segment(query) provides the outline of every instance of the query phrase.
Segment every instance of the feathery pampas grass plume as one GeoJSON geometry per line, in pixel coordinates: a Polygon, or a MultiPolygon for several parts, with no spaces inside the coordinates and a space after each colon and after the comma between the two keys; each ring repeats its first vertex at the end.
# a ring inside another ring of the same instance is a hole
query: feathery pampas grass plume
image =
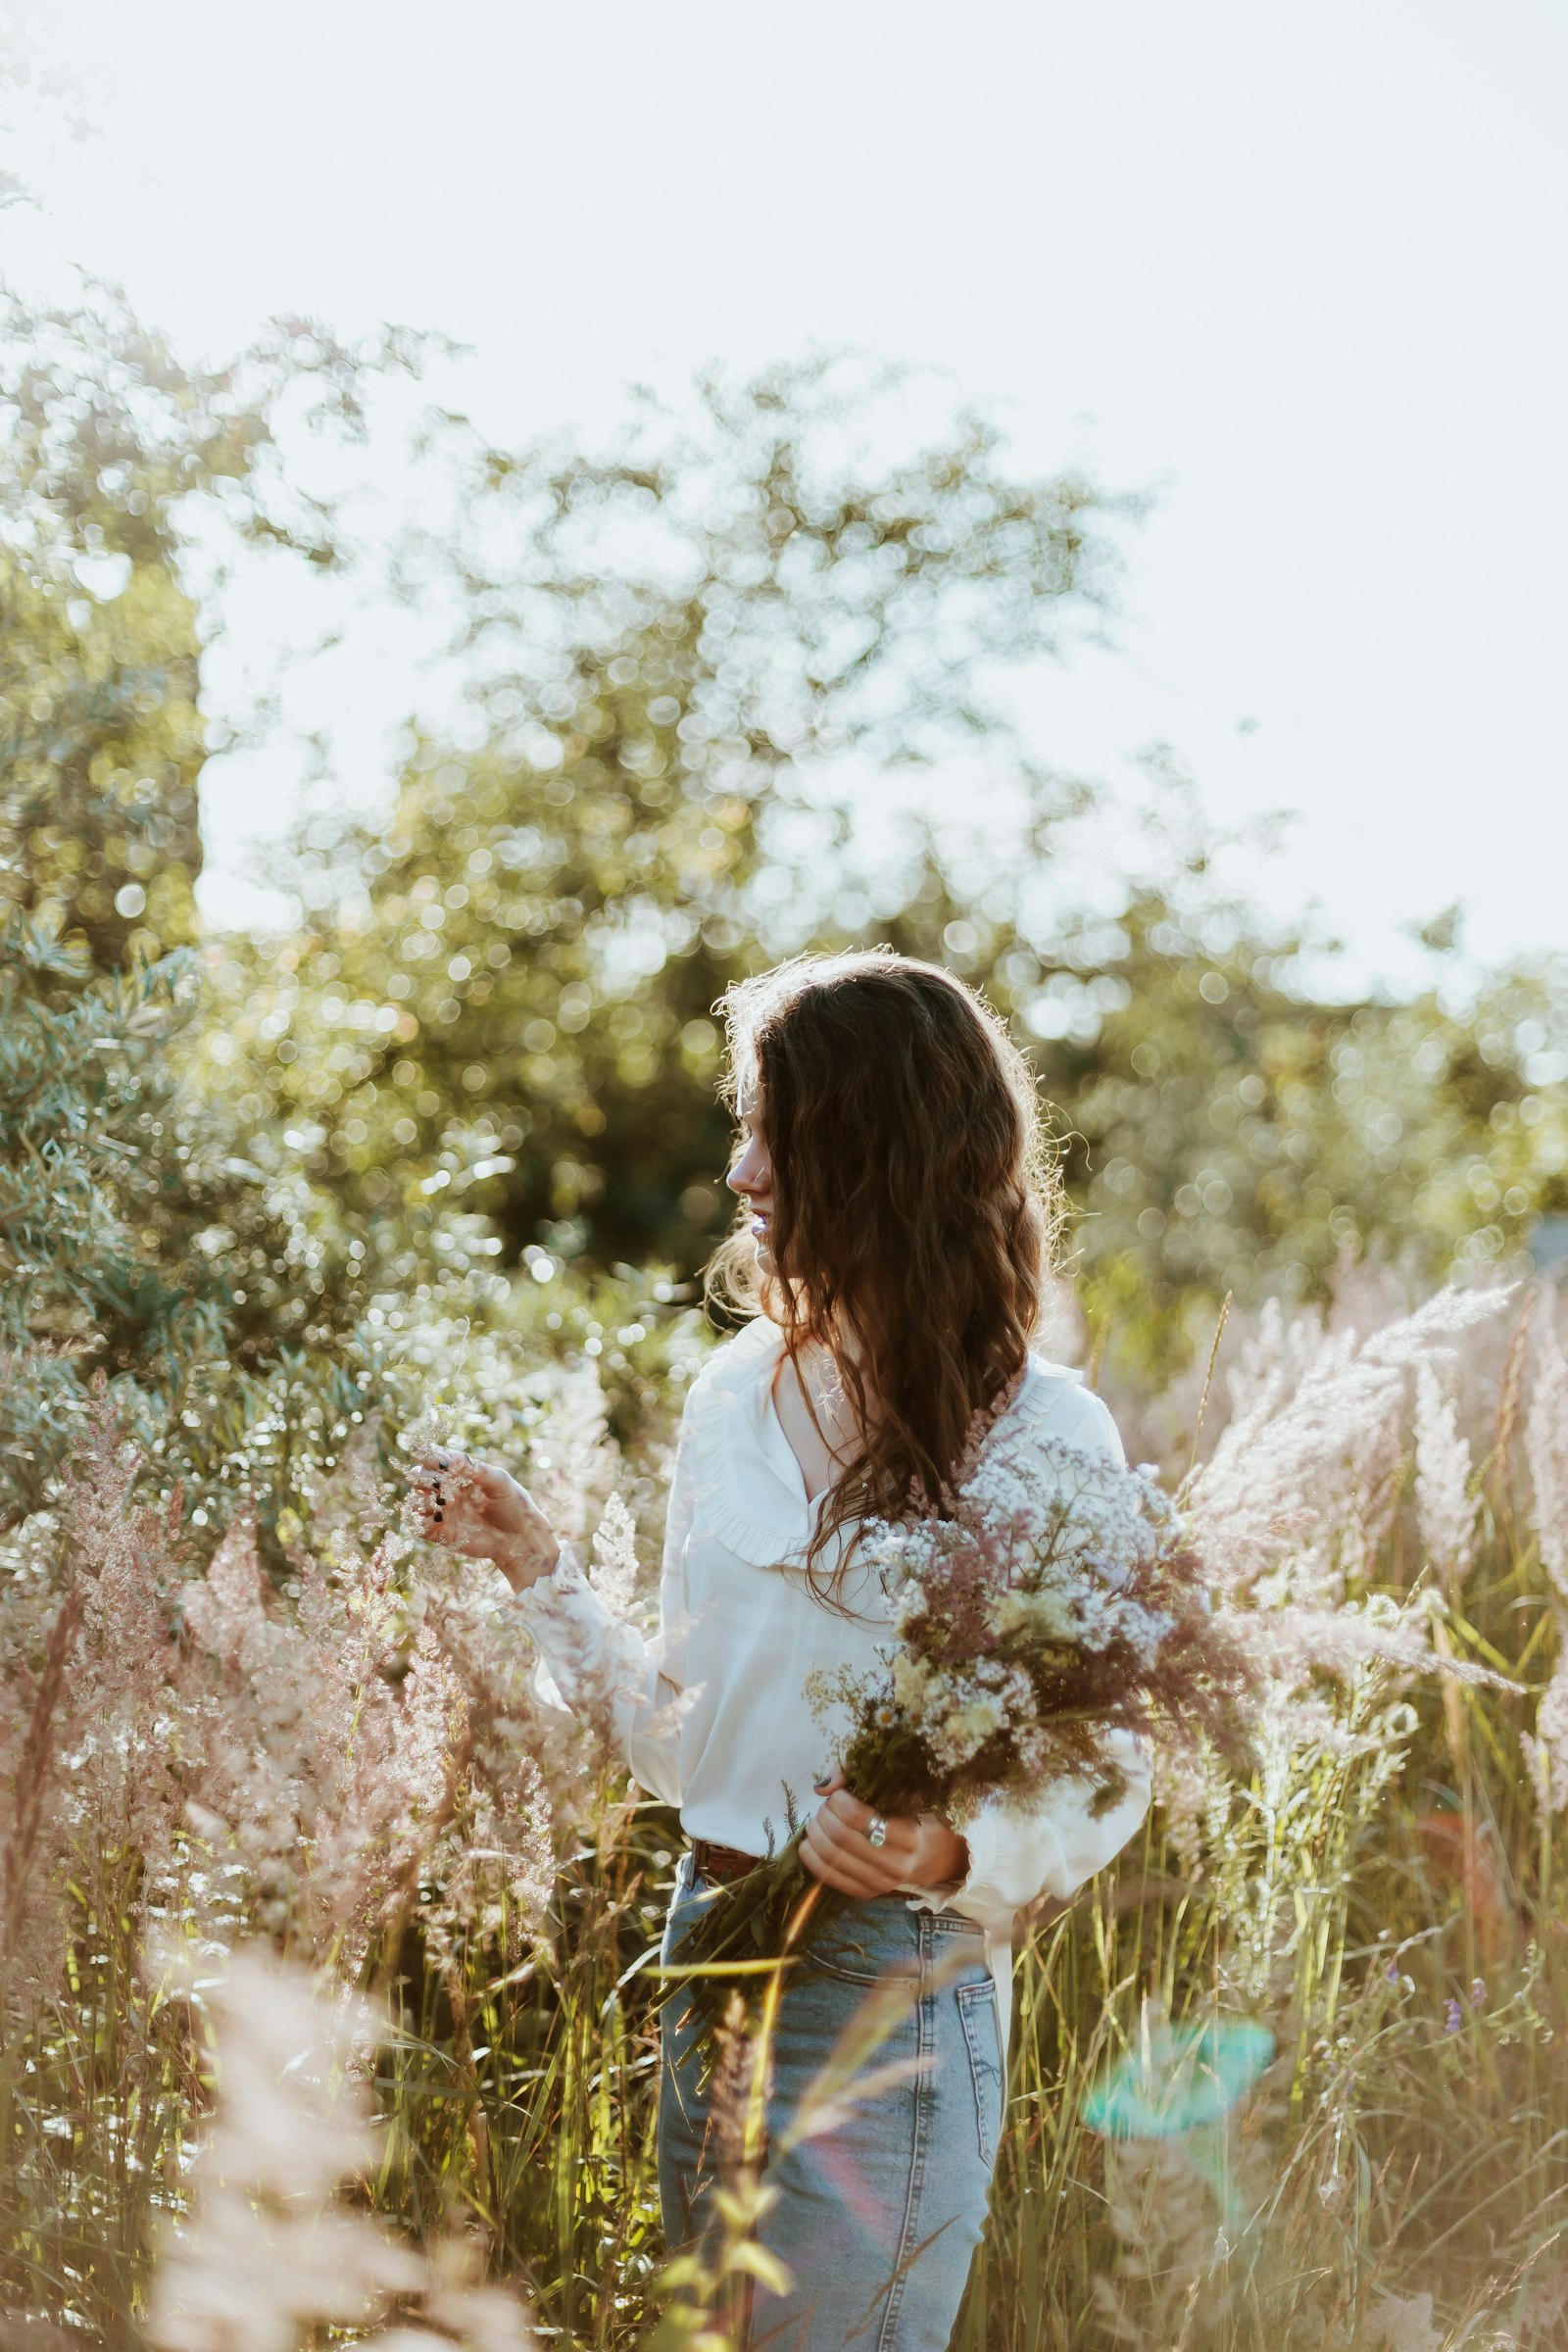
{"type": "MultiPolygon", "coordinates": [[[[440,2344],[517,2352],[529,2324],[464,2239],[419,2255],[357,2210],[372,2203],[431,2227],[429,2182],[463,2180],[500,2269],[539,2282],[553,2339],[638,2343],[662,2302],[661,2352],[724,2332],[772,2186],[748,2131],[764,2072],[736,2012],[721,2023],[713,2161],[732,2197],[720,2243],[688,2275],[659,2278],[653,2234],[651,2018],[628,1971],[658,1936],[671,1825],[627,1789],[612,1740],[621,1660],[581,1722],[554,1701],[499,1582],[400,1528],[372,1432],[302,1486],[277,1557],[227,1487],[183,1524],[178,1495],[154,1501],[100,1388],[82,1451],[43,1507],[0,1536],[0,2336],[56,2347],[44,2314],[68,2315],[72,2341],[117,2341],[149,2308],[141,2248],[190,2199],[194,2143],[202,2193],[151,2293],[163,2325],[236,2349],[371,2328],[377,2352],[440,2344]],[[160,1922],[221,1976],[218,1946],[241,1948],[232,2021],[211,1986],[220,2036],[348,1976],[395,1986],[400,2030],[375,2071],[389,2131],[347,2156],[347,2193],[324,2174],[322,2111],[365,2122],[363,2040],[316,2008],[250,2066],[220,2057],[224,2106],[209,2118],[183,2006],[137,1974],[142,1932],[160,1922]],[[326,2250],[328,2319],[268,2302],[276,2274],[318,2278],[326,2250]],[[270,1966],[250,1998],[257,1931],[311,1977],[270,1966]],[[303,2252],[237,2291],[295,2223],[303,2252]],[[187,2258],[208,2283],[174,2296],[187,2258]]],[[[992,2235],[976,2270],[982,2333],[1019,2352],[1038,2307],[1095,2311],[1128,2344],[1206,2347],[1311,2337],[1342,2352],[1470,2339],[1480,2311],[1531,2352],[1561,2334],[1565,2274],[1550,2250],[1563,2135],[1561,1816],[1568,1803],[1568,1372],[1562,1297],[1543,1284],[1504,1317],[1500,1286],[1442,1295],[1413,1316],[1393,1274],[1344,1271],[1328,1307],[1233,1315],[1213,1355],[1157,1397],[1109,1399],[1135,1455],[1156,1455],[1204,1562],[1214,1607],[1239,1625],[1267,1687],[1245,1775],[1203,1745],[1162,1754],[1147,1844],[1068,1913],[1039,1915],[1020,1957],[1015,2073],[992,2235]],[[1156,1982],[1173,2018],[1211,2004],[1272,2021],[1283,2055],[1238,2121],[1221,2199],[1175,2141],[1080,2160],[1088,2076],[1156,1982]],[[1536,1708],[1454,1680],[1512,1658],[1536,1687],[1555,1663],[1536,1708]],[[1403,2150],[1438,2153],[1409,2202],[1403,2150]],[[1441,1714],[1420,1682],[1444,1672],[1441,1714]]],[[[622,1624],[651,1623],[659,1433],[622,1454],[609,1440],[596,1371],[564,1375],[487,1343],[424,1386],[475,1385],[439,1429],[506,1451],[536,1493],[557,1477],[597,1591],[622,1624]]],[[[826,2132],[860,2082],[816,2084],[789,2132],[826,2132]]],[[[950,1590],[956,1634],[974,1596],[960,1574],[950,1590]]]]}
{"type": "Polygon", "coordinates": [[[303,1553],[291,1610],[270,1609],[252,1520],[243,1516],[228,1530],[206,1578],[185,1596],[184,1623],[193,1647],[186,1683],[204,1732],[202,1803],[223,1821],[253,1876],[261,1924],[315,1952],[333,1952],[346,1978],[357,1976],[369,1943],[412,1905],[423,1860],[451,1815],[466,1745],[466,1708],[461,1687],[429,1625],[421,1626],[407,1652],[402,1647],[405,1601],[391,1582],[392,1562],[385,1543],[368,1559],[340,1561],[335,1574],[303,1553]]]}
{"type": "Polygon", "coordinates": [[[630,1512],[618,1492],[611,1494],[592,1543],[593,1564],[589,1582],[612,1614],[621,1619],[629,1616],[639,1584],[639,1567],[635,1539],[635,1526],[630,1512]]]}
{"type": "Polygon", "coordinates": [[[1568,1358],[1552,1322],[1546,1320],[1541,1333],[1536,1373],[1526,1426],[1526,1448],[1535,1500],[1535,1513],[1541,1559],[1561,1600],[1568,1606],[1568,1358]]]}
{"type": "Polygon", "coordinates": [[[48,1998],[64,1961],[63,1923],[73,1878],[92,1878],[91,1855],[106,1848],[139,1857],[146,1876],[130,1897],[138,1913],[152,1886],[168,1873],[184,1799],[170,1681],[174,1658],[165,1604],[165,1586],[180,1573],[180,1494],[163,1508],[128,1501],[137,1468],[100,1376],[93,1389],[82,1456],[61,1480],[61,1500],[24,1585],[26,1596],[8,1620],[0,1669],[0,1784],[8,1799],[4,1853],[6,1997],[48,1998]]]}
{"type": "MultiPolygon", "coordinates": [[[[140,1460],[100,1390],[81,1457],[62,1480],[60,1506],[7,1544],[10,1580],[0,1633],[0,1893],[4,1999],[24,2007],[47,1997],[66,1960],[68,1915],[102,1856],[116,1855],[133,1916],[183,1908],[197,1928],[226,1935],[240,1919],[355,1982],[374,1944],[422,1915],[439,1958],[458,1947],[498,1946],[509,1966],[542,1930],[585,1743],[575,1725],[534,1699],[524,1648],[447,1583],[410,1573],[411,1544],[385,1527],[391,1508],[350,1468],[368,1509],[358,1532],[347,1512],[287,1548],[293,1574],[278,1588],[264,1567],[254,1516],[238,1510],[202,1574],[192,1576],[177,1492],[165,1506],[131,1500],[140,1460]]],[[[611,1520],[616,1563],[626,1544],[611,1520]]]]}
{"type": "MultiPolygon", "coordinates": [[[[1503,1286],[1440,1292],[1413,1314],[1397,1311],[1389,1285],[1348,1278],[1329,1316],[1306,1310],[1289,1321],[1275,1301],[1236,1325],[1222,1392],[1229,1408],[1209,1435],[1209,1452],[1179,1490],[1192,1540],[1210,1576],[1215,1610],[1244,1630],[1267,1691],[1258,1722],[1260,1802],[1279,1835],[1285,1793],[1314,1768],[1337,1773],[1359,1761],[1358,1802],[1366,1802],[1396,1771],[1414,1720],[1401,1695],[1414,1676],[1516,1690],[1508,1680],[1452,1653],[1446,1642],[1444,1593],[1457,1591],[1473,1559],[1479,1502],[1451,1378],[1485,1345],[1512,1292],[1503,1286]],[[1413,1454],[1415,1518],[1432,1585],[1422,1575],[1406,1593],[1366,1589],[1396,1522],[1413,1454]]],[[[1155,1790],[1168,1836],[1190,1876],[1216,1875],[1242,1918],[1249,1905],[1239,1859],[1249,1845],[1234,1780],[1217,1759],[1166,1749],[1156,1755],[1155,1790]]],[[[1270,1938],[1259,1907],[1254,1932],[1238,1936],[1238,1983],[1262,1984],[1270,1938]]]]}
{"type": "Polygon", "coordinates": [[[1568,1806],[1568,1358],[1550,1317],[1544,1318],[1525,1435],[1526,1452],[1533,1490],[1540,1558],[1556,1595],[1557,1661],[1539,1706],[1534,1734],[1526,1740],[1526,1753],[1542,1813],[1548,1814],[1568,1806]]]}
{"type": "Polygon", "coordinates": [[[164,1946],[150,1958],[166,1996],[180,1993],[216,2019],[217,2104],[191,2179],[193,2209],[184,2224],[168,2231],[155,2277],[148,2335],[157,2352],[294,2352],[322,2327],[365,2328],[397,2316],[368,2339],[382,2352],[458,2343],[472,2352],[538,2352],[529,2316],[514,2296],[476,2282],[466,2248],[450,2243],[431,2261],[394,2238],[380,2222],[340,2202],[339,2185],[370,2169],[376,2153],[368,2101],[356,2072],[385,2028],[366,2002],[340,1995],[328,2004],[315,1995],[308,1976],[245,1949],[234,1954],[217,1981],[200,1976],[190,1947],[164,1946]]]}
{"type": "Polygon", "coordinates": [[[1462,1587],[1473,1560],[1479,1497],[1472,1493],[1472,1463],[1469,1443],[1459,1432],[1456,1403],[1445,1392],[1436,1369],[1428,1360],[1416,1366],[1415,1454],[1417,1513],[1425,1550],[1445,1589],[1455,1593],[1462,1587]]]}
{"type": "Polygon", "coordinates": [[[1305,1687],[1316,1667],[1339,1673],[1374,1656],[1406,1671],[1439,1670],[1479,1682],[1485,1675],[1434,1652],[1429,1599],[1419,1592],[1401,1605],[1390,1595],[1359,1596],[1353,1589],[1392,1515],[1410,1374],[1417,1386],[1418,1498],[1433,1554],[1451,1568],[1470,1557],[1475,1509],[1468,1495],[1468,1448],[1443,1405],[1432,1357],[1494,1319],[1512,1293],[1499,1289],[1440,1292],[1416,1312],[1361,1337],[1352,1329],[1331,1332],[1303,1317],[1285,1334],[1278,1317],[1262,1319],[1262,1341],[1232,1387],[1236,1409],[1183,1494],[1193,1539],[1214,1580],[1216,1607],[1248,1611],[1248,1638],[1281,1689],[1305,1687]],[[1424,1427],[1426,1482],[1423,1495],[1421,1450],[1424,1427]]]}

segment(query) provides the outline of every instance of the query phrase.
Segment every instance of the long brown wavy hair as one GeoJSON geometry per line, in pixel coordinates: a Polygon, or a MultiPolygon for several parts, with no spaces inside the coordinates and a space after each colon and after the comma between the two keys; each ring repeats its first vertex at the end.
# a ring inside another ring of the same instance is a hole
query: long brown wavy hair
{"type": "Polygon", "coordinates": [[[747,1208],[707,1271],[710,1298],[779,1323],[791,1355],[814,1342],[832,1356],[860,1440],[820,1513],[804,1566],[816,1597],[834,1606],[844,1566],[821,1589],[814,1571],[836,1534],[857,1519],[940,1506],[977,1421],[1022,1374],[1060,1223],[1060,1184],[1043,1137],[1032,1072],[1000,1020],[974,990],[941,967],[884,950],[801,956],[731,988],[722,1001],[729,1046],[726,1099],[759,1111],[772,1166],[771,1276],[759,1271],[747,1208]]]}

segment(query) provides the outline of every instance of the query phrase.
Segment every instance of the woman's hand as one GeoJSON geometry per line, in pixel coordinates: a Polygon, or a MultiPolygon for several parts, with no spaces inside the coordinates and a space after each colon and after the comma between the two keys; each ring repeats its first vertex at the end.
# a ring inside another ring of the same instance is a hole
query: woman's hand
{"type": "Polygon", "coordinates": [[[970,1864],[966,1841],[930,1813],[917,1817],[886,1815],[886,1840],[879,1846],[870,1844],[865,1834],[875,1817],[872,1809],[850,1794],[842,1770],[835,1767],[829,1778],[815,1786],[826,1799],[808,1823],[799,1850],[803,1864],[816,1879],[854,1897],[877,1896],[906,1886],[935,1891],[962,1881],[970,1864]]]}
{"type": "Polygon", "coordinates": [[[410,1517],[416,1533],[467,1557],[493,1561],[515,1591],[520,1592],[553,1570],[562,1551],[559,1542],[529,1493],[498,1465],[478,1463],[449,1447],[427,1446],[410,1472],[410,1517]]]}

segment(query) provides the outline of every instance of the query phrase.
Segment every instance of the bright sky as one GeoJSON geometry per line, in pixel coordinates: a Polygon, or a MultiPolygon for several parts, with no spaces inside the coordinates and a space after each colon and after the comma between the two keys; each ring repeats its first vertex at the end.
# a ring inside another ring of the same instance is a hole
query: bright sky
{"type": "MultiPolygon", "coordinates": [[[[1370,969],[1410,974],[1400,927],[1463,900],[1473,948],[1490,958],[1563,942],[1568,850],[1568,368],[1562,261],[1568,217],[1568,0],[1326,0],[1293,11],[1243,0],[970,0],[960,9],[927,0],[679,0],[656,10],[625,0],[309,0],[221,12],[181,0],[78,0],[46,26],[48,48],[101,77],[92,139],[21,154],[45,213],[0,215],[7,270],[24,284],[62,283],[68,259],[116,279],[188,350],[217,357],[272,312],[314,312],[357,332],[383,318],[441,328],[475,345],[473,402],[488,430],[516,439],[564,420],[605,421],[626,378],[673,382],[714,356],[744,367],[839,341],[951,369],[957,391],[1005,403],[1023,458],[1046,468],[1079,456],[1112,486],[1158,485],[1160,508],[1133,542],[1120,653],[1082,657],[1040,697],[1042,745],[1056,762],[1115,780],[1151,741],[1168,741],[1223,818],[1285,806],[1302,812],[1268,890],[1284,906],[1317,897],[1370,969]]],[[[383,791],[383,732],[409,700],[406,669],[367,643],[340,660],[321,711],[342,742],[344,792],[383,791]]],[[[265,911],[239,875],[258,811],[257,778],[210,776],[204,907],[218,921],[265,911]]]]}

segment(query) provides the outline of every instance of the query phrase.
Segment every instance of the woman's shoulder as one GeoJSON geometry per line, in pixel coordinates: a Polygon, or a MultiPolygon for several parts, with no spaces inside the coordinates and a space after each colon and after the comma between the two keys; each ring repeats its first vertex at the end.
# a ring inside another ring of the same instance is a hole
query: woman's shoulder
{"type": "Polygon", "coordinates": [[[782,1483],[762,1445],[762,1398],[783,1338],[777,1327],[760,1316],[712,1348],[688,1388],[682,1426],[694,1500],[694,1524],[753,1567],[771,1567],[786,1555],[799,1533],[798,1512],[791,1490],[782,1483]]]}
{"type": "Polygon", "coordinates": [[[783,1338],[777,1326],[759,1315],[710,1348],[689,1386],[686,1405],[688,1415],[710,1397],[732,1396],[753,1387],[775,1358],[783,1338]]]}
{"type": "MultiPolygon", "coordinates": [[[[1126,1459],[1114,1419],[1102,1398],[1086,1386],[1081,1370],[1053,1362],[1031,1350],[1019,1392],[998,1426],[999,1433],[1047,1436],[1061,1443],[1126,1459]]],[[[784,1340],[779,1327],[764,1316],[757,1316],[711,1348],[687,1390],[686,1420],[723,1418],[725,1404],[753,1393],[760,1382],[769,1378],[784,1340]]]]}
{"type": "Polygon", "coordinates": [[[1102,1397],[1086,1385],[1081,1370],[1052,1362],[1031,1350],[1019,1394],[1003,1422],[1059,1442],[1125,1461],[1125,1450],[1114,1419],[1102,1397]]]}

